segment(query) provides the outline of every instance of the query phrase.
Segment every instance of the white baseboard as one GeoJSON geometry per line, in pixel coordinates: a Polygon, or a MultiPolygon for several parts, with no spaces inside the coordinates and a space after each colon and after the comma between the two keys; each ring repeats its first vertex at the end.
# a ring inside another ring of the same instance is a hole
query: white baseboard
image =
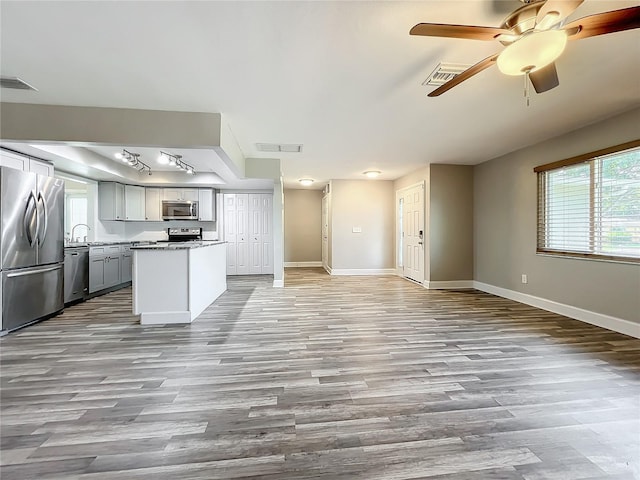
{"type": "Polygon", "coordinates": [[[395,275],[396,273],[395,267],[388,269],[329,269],[330,275],[341,276],[346,276],[379,275],[395,275]]]}
{"type": "Polygon", "coordinates": [[[321,261],[308,261],[306,262],[284,262],[284,268],[288,268],[294,267],[301,268],[322,267],[323,266],[321,261]]]}
{"type": "Polygon", "coordinates": [[[627,320],[591,311],[553,301],[527,294],[480,282],[474,281],[474,288],[489,293],[555,313],[575,319],[610,330],[637,338],[640,338],[640,324],[635,323],[627,320]]]}
{"type": "Polygon", "coordinates": [[[475,288],[473,280],[459,280],[457,281],[424,281],[423,284],[427,289],[471,289],[475,288]]]}
{"type": "Polygon", "coordinates": [[[276,288],[284,288],[284,280],[276,280],[274,279],[273,283],[273,287],[276,288]]]}

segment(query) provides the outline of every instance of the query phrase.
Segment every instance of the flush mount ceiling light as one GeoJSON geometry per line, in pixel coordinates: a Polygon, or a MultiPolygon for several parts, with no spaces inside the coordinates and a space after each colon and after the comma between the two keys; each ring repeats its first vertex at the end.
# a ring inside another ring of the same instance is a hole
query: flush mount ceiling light
{"type": "Polygon", "coordinates": [[[380,171],[376,170],[369,170],[362,173],[365,175],[369,178],[374,178],[378,177],[381,173],[380,171]]]}
{"type": "Polygon", "coordinates": [[[181,155],[175,155],[165,152],[161,151],[159,157],[158,162],[162,164],[167,164],[170,166],[174,166],[178,169],[183,171],[188,174],[192,175],[195,174],[194,167],[190,165],[183,161],[181,155]]]}
{"type": "Polygon", "coordinates": [[[123,148],[122,152],[115,153],[115,157],[123,162],[136,169],[140,173],[146,172],[149,175],[151,175],[151,169],[146,163],[142,162],[139,158],[141,154],[130,152],[123,148]]]}
{"type": "Polygon", "coordinates": [[[303,186],[311,186],[314,182],[314,180],[309,178],[302,178],[304,179],[299,179],[299,183],[303,186]]]}

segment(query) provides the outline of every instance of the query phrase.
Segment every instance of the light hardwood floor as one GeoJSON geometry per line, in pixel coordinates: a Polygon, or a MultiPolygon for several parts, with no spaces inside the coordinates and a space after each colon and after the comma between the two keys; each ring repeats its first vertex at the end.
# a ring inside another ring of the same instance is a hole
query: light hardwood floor
{"type": "Polygon", "coordinates": [[[190,326],[140,327],[132,314],[129,288],[68,308],[62,315],[1,338],[2,480],[49,479],[363,479],[513,480],[626,479],[640,478],[640,341],[583,323],[477,291],[429,291],[397,277],[331,277],[318,269],[287,269],[285,289],[272,289],[270,277],[229,277],[229,290],[190,326]]]}

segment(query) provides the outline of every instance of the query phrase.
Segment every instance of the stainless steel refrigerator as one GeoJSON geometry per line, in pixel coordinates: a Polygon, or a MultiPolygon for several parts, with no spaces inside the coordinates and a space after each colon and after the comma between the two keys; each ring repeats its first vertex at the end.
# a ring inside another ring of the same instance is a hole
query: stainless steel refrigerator
{"type": "Polygon", "coordinates": [[[10,331],[63,310],[64,207],[64,181],[0,166],[0,212],[1,220],[0,243],[2,290],[2,331],[10,331]]]}

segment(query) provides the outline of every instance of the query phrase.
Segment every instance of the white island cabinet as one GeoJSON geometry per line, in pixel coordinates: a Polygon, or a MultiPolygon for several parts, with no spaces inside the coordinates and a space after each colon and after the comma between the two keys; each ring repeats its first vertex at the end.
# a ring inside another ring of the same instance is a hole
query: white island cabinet
{"type": "Polygon", "coordinates": [[[132,247],[133,257],[133,313],[139,315],[141,324],[146,325],[157,324],[190,323],[195,319],[226,290],[226,246],[224,242],[203,242],[170,243],[132,247]]]}

